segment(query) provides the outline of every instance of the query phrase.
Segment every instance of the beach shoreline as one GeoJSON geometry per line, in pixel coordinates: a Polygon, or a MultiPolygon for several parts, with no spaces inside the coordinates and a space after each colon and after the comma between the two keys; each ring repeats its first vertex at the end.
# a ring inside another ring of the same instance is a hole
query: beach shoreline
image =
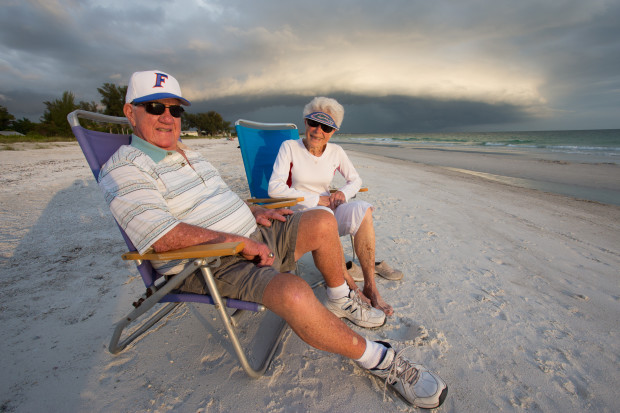
{"type": "Polygon", "coordinates": [[[523,150],[516,148],[444,146],[412,144],[358,143],[338,142],[344,149],[429,165],[438,166],[510,185],[550,192],[592,201],[620,205],[620,164],[612,162],[608,158],[535,150],[523,150]]]}
{"type": "MultiPolygon", "coordinates": [[[[378,288],[396,312],[380,330],[355,329],[366,337],[408,347],[408,356],[439,372],[451,389],[441,412],[481,411],[587,411],[616,412],[619,406],[615,392],[618,385],[620,298],[620,207],[512,186],[437,166],[349,150],[350,157],[370,190],[358,196],[373,204],[378,257],[406,273],[401,282],[378,279],[378,288]]],[[[250,380],[239,367],[212,307],[189,304],[174,313],[167,321],[115,357],[106,350],[115,322],[124,317],[144,288],[133,264],[120,260],[125,245],[76,143],[40,150],[0,151],[0,210],[3,216],[0,232],[0,317],[6,353],[0,364],[0,401],[5,411],[137,411],[219,412],[224,411],[406,411],[409,407],[389,389],[383,402],[383,385],[349,360],[310,348],[289,331],[263,379],[250,380]]],[[[250,197],[237,141],[190,139],[188,145],[204,154],[221,172],[224,180],[242,197],[250,197]]],[[[316,271],[309,256],[300,262],[305,271],[316,271]]],[[[246,332],[254,322],[252,316],[239,327],[246,332]]],[[[342,238],[346,254],[350,254],[349,242],[342,238]]]]}

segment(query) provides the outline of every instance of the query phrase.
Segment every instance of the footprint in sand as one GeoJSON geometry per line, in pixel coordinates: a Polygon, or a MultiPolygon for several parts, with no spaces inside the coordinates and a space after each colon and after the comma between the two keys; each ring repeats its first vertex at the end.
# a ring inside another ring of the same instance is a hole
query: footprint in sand
{"type": "Polygon", "coordinates": [[[566,293],[567,295],[571,297],[579,300],[588,301],[589,299],[589,297],[585,295],[577,293],[566,293]]]}

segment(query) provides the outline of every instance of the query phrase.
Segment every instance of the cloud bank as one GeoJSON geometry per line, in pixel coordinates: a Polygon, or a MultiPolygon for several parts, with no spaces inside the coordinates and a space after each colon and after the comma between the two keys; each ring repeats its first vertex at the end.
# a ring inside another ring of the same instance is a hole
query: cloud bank
{"type": "Polygon", "coordinates": [[[8,1],[0,18],[0,103],[15,115],[38,118],[43,112],[43,101],[57,98],[66,90],[72,91],[78,100],[100,101],[96,89],[106,81],[125,85],[132,71],[158,68],[178,77],[185,95],[195,103],[191,110],[204,108],[239,117],[263,116],[267,122],[275,117],[296,115],[311,96],[326,95],[341,99],[347,110],[346,124],[349,131],[383,131],[466,129],[499,129],[620,127],[615,114],[620,102],[620,4],[610,0],[577,1],[573,0],[525,1],[520,2],[469,0],[436,3],[417,0],[367,1],[220,1],[156,1],[8,1]]]}

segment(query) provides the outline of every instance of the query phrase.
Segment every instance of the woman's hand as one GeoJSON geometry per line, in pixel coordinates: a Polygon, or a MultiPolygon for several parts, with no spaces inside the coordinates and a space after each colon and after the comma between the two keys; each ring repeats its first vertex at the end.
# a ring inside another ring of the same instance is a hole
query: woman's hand
{"type": "Polygon", "coordinates": [[[338,191],[328,196],[320,196],[319,199],[318,206],[324,206],[328,207],[333,210],[334,210],[339,206],[344,203],[346,203],[346,199],[344,193],[340,191],[338,191]]]}
{"type": "Polygon", "coordinates": [[[320,206],[330,207],[331,209],[330,202],[330,196],[319,196],[319,200],[317,205],[320,206]]]}
{"type": "Polygon", "coordinates": [[[332,194],[329,198],[330,203],[330,207],[333,211],[334,210],[339,206],[344,203],[346,203],[346,198],[343,192],[341,191],[337,191],[332,194]]]}

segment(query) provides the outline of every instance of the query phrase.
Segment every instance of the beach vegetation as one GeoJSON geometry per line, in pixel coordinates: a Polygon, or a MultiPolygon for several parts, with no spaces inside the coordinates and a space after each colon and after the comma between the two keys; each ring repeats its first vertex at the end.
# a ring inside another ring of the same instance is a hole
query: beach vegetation
{"type": "MultiPolygon", "coordinates": [[[[23,135],[0,135],[0,143],[5,145],[2,149],[9,145],[19,142],[54,142],[75,141],[66,117],[70,112],[79,109],[115,116],[124,117],[123,109],[127,86],[121,86],[110,83],[105,83],[97,89],[101,97],[100,103],[80,101],[76,102],[74,94],[70,91],[65,91],[60,98],[44,102],[45,110],[38,123],[25,118],[17,119],[10,113],[6,107],[0,105],[0,130],[18,132],[23,135]]],[[[182,117],[183,130],[193,129],[197,131],[198,136],[184,136],[184,139],[195,137],[230,137],[233,130],[231,122],[225,121],[221,115],[214,111],[193,114],[185,112],[182,117]]],[[[90,129],[114,133],[131,134],[129,127],[116,124],[104,124],[83,120],[83,125],[90,129]]]]}
{"type": "Polygon", "coordinates": [[[8,112],[7,108],[1,105],[0,106],[0,130],[4,130],[10,128],[11,125],[14,120],[15,119],[13,115],[8,112]]]}
{"type": "Polygon", "coordinates": [[[25,117],[21,119],[15,120],[13,121],[10,129],[23,134],[24,135],[28,134],[29,133],[35,129],[36,124],[25,117]]]}
{"type": "Polygon", "coordinates": [[[73,93],[69,91],[65,91],[60,99],[56,99],[52,101],[44,101],[46,108],[41,118],[41,122],[35,129],[37,133],[46,136],[71,135],[71,129],[66,116],[71,112],[77,109],[82,109],[90,111],[97,111],[97,104],[94,102],[87,102],[81,101],[75,104],[75,97],[73,93]]]}
{"type": "Polygon", "coordinates": [[[99,88],[97,90],[101,96],[101,103],[104,107],[103,114],[112,116],[123,117],[124,115],[123,108],[128,86],[120,86],[110,83],[105,83],[99,88]]]}
{"type": "Polygon", "coordinates": [[[9,135],[11,136],[0,135],[0,144],[7,145],[11,145],[22,142],[38,143],[61,142],[75,142],[75,138],[72,134],[70,135],[64,135],[46,136],[33,132],[27,134],[22,136],[18,135],[9,135]]]}
{"type": "Polygon", "coordinates": [[[195,114],[183,113],[182,124],[183,129],[197,128],[199,136],[208,135],[206,136],[228,135],[231,129],[231,123],[224,120],[220,114],[214,111],[210,111],[206,113],[199,113],[195,114]]]}

